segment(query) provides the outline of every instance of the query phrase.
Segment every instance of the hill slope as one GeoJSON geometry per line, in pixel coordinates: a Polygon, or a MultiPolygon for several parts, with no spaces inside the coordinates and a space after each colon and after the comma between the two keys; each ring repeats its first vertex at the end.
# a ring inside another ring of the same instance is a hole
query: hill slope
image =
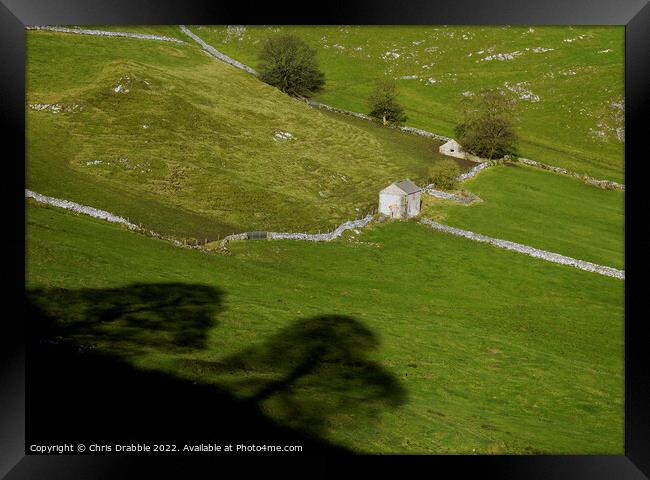
{"type": "MultiPolygon", "coordinates": [[[[29,30],[27,40],[27,188],[51,196],[63,198],[110,211],[163,233],[210,239],[243,230],[323,230],[363,214],[376,205],[378,191],[391,182],[406,177],[422,182],[428,166],[442,158],[437,152],[438,143],[342,116],[317,111],[240,71],[208,57],[194,43],[176,44],[126,38],[97,37],[29,30]]],[[[169,26],[160,31],[168,35],[169,26]]]]}
{"type": "Polygon", "coordinates": [[[192,30],[216,48],[255,68],[260,41],[279,32],[296,33],[318,52],[319,60],[326,77],[326,88],[315,98],[331,105],[360,112],[367,112],[366,100],[376,79],[384,76],[397,79],[410,125],[450,136],[458,119],[457,108],[462,98],[486,87],[509,88],[519,95],[521,148],[522,156],[594,176],[619,181],[624,179],[624,150],[622,140],[624,133],[624,27],[619,27],[475,26],[253,26],[249,27],[195,26],[192,30]]]}
{"type": "Polygon", "coordinates": [[[466,206],[451,202],[425,197],[422,215],[434,218],[448,225],[471,230],[486,235],[509,240],[588,261],[617,268],[624,268],[625,215],[624,202],[624,192],[595,188],[568,177],[545,171],[520,165],[505,165],[488,169],[475,178],[465,182],[464,187],[481,198],[482,202],[466,206]]]}
{"type": "MultiPolygon", "coordinates": [[[[325,244],[285,241],[232,243],[233,256],[221,256],[177,248],[102,221],[30,204],[27,210],[27,285],[31,300],[55,320],[49,333],[121,358],[138,368],[151,369],[222,389],[251,402],[273,420],[361,452],[406,453],[512,453],[617,454],[623,453],[624,398],[623,394],[624,282],[442,234],[411,222],[375,225],[358,237],[325,244]]],[[[206,420],[222,413],[205,410],[206,420]]]]}

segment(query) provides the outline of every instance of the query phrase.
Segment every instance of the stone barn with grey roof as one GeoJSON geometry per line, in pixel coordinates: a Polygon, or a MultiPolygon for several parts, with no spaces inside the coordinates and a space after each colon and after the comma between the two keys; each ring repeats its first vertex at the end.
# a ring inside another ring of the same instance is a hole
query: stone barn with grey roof
{"type": "Polygon", "coordinates": [[[421,206],[421,189],[410,180],[406,179],[401,181],[393,183],[381,191],[379,195],[379,213],[394,218],[409,218],[419,214],[421,206]]]}

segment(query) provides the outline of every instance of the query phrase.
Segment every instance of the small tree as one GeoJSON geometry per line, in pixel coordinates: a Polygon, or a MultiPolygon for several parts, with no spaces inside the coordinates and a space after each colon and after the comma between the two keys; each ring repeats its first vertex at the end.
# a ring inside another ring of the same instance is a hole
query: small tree
{"type": "Polygon", "coordinates": [[[371,94],[368,101],[370,109],[369,115],[374,118],[381,119],[384,125],[390,123],[399,124],[404,122],[408,119],[404,113],[404,109],[396,100],[398,93],[395,83],[385,80],[381,80],[376,83],[375,88],[371,94]]]}
{"type": "Polygon", "coordinates": [[[474,98],[466,99],[462,109],[463,115],[463,120],[455,129],[458,141],[466,151],[483,158],[496,159],[509,155],[515,154],[518,140],[514,127],[514,118],[516,101],[512,95],[505,91],[493,89],[480,91],[474,98]]]}
{"type": "Polygon", "coordinates": [[[276,87],[285,93],[294,96],[308,97],[323,87],[325,82],[324,75],[319,68],[316,57],[316,52],[312,49],[300,38],[294,35],[284,34],[265,39],[259,54],[259,64],[258,68],[261,80],[276,87]]]}
{"type": "Polygon", "coordinates": [[[457,163],[449,159],[445,159],[429,167],[428,178],[429,182],[438,188],[445,190],[450,190],[456,188],[458,184],[458,177],[460,174],[460,169],[457,163]]]}

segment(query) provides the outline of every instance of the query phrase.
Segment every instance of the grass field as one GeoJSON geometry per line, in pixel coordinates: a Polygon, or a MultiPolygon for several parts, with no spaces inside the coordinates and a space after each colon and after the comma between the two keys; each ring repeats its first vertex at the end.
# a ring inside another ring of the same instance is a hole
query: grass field
{"type": "Polygon", "coordinates": [[[624,27],[482,26],[268,26],[194,26],[193,31],[219,50],[253,67],[257,66],[257,53],[261,41],[270,35],[281,32],[296,33],[315,49],[326,78],[326,86],[316,99],[334,106],[367,113],[366,100],[376,79],[386,77],[397,79],[410,125],[450,136],[458,119],[457,109],[462,98],[486,87],[510,88],[520,97],[518,130],[522,140],[520,149],[523,156],[601,178],[624,181],[624,150],[622,141],[624,122],[624,27]]]}
{"type": "Polygon", "coordinates": [[[267,416],[282,424],[311,431],[329,441],[363,452],[623,454],[623,282],[435,232],[413,222],[377,224],[362,234],[324,245],[286,241],[233,243],[230,257],[179,249],[101,221],[29,203],[27,213],[27,287],[33,301],[57,319],[56,333],[125,359],[139,368],[162,370],[169,374],[228,389],[238,396],[255,399],[267,416]],[[274,380],[287,387],[267,391],[274,380]],[[304,361],[311,367],[295,376],[304,361]],[[183,303],[173,300],[182,293],[183,303]]]}
{"type": "Polygon", "coordinates": [[[425,196],[423,214],[449,225],[559,253],[583,260],[624,269],[624,192],[599,189],[582,183],[572,178],[520,165],[507,165],[490,168],[463,184],[463,188],[479,196],[483,201],[466,206],[425,196]]]}
{"type": "MultiPolygon", "coordinates": [[[[428,167],[440,159],[437,142],[342,116],[317,111],[240,71],[208,57],[193,43],[182,45],[152,41],[31,31],[27,32],[27,188],[116,213],[159,232],[189,238],[210,239],[245,230],[315,231],[328,229],[375,208],[377,191],[394,181],[405,177],[421,183],[428,167]],[[275,136],[279,132],[290,132],[294,137],[286,141],[275,136]]],[[[170,27],[144,29],[149,33],[169,34],[170,27]]]]}
{"type": "MultiPolygon", "coordinates": [[[[413,221],[376,223],[329,243],[285,241],[230,242],[228,254],[182,249],[111,224],[27,201],[27,296],[48,321],[40,335],[63,338],[146,371],[233,395],[273,422],[362,453],[622,454],[624,449],[624,282],[437,232],[413,221]]],[[[429,167],[442,159],[437,142],[350,117],[313,109],[243,72],[214,60],[172,26],[104,26],[96,28],[159,34],[183,39],[186,44],[27,31],[27,189],[110,211],[165,235],[211,240],[245,230],[324,231],[376,208],[378,191],[403,177],[424,185],[429,167]]],[[[521,155],[604,178],[622,181],[623,27],[191,27],[211,45],[254,67],[260,40],[282,30],[296,32],[317,50],[328,83],[316,100],[365,113],[365,99],[376,77],[397,77],[411,125],[452,136],[458,100],[484,86],[512,87],[520,97],[521,155]],[[490,59],[509,52],[512,59],[490,59]]],[[[423,196],[423,215],[457,227],[613,267],[624,268],[624,192],[598,189],[571,178],[524,166],[506,165],[489,168],[460,187],[482,198],[468,207],[423,196]]]]}

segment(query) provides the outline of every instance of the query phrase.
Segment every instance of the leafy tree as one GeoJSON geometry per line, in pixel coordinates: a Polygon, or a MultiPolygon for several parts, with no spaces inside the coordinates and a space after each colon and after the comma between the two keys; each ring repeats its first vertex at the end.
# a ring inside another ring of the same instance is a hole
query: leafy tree
{"type": "Polygon", "coordinates": [[[397,101],[398,91],[395,83],[387,80],[381,80],[376,83],[375,88],[371,94],[368,101],[370,109],[369,115],[374,118],[381,119],[384,125],[390,123],[399,124],[404,122],[408,119],[404,113],[404,109],[397,101]]]}
{"type": "Polygon", "coordinates": [[[431,166],[428,173],[429,181],[432,184],[436,187],[445,190],[450,190],[456,188],[458,184],[457,178],[460,174],[460,169],[457,163],[449,159],[445,159],[431,166]]]}
{"type": "Polygon", "coordinates": [[[308,97],[323,87],[325,82],[324,75],[319,69],[316,57],[316,52],[312,49],[299,37],[289,34],[283,34],[267,38],[262,45],[259,55],[259,64],[258,68],[261,80],[273,86],[290,95],[300,97],[308,97]]]}
{"type": "Polygon", "coordinates": [[[466,99],[462,109],[463,121],[457,125],[455,130],[458,141],[466,151],[483,158],[494,159],[516,154],[518,138],[514,128],[515,110],[516,101],[510,93],[495,89],[487,89],[478,93],[475,97],[466,99]]]}

